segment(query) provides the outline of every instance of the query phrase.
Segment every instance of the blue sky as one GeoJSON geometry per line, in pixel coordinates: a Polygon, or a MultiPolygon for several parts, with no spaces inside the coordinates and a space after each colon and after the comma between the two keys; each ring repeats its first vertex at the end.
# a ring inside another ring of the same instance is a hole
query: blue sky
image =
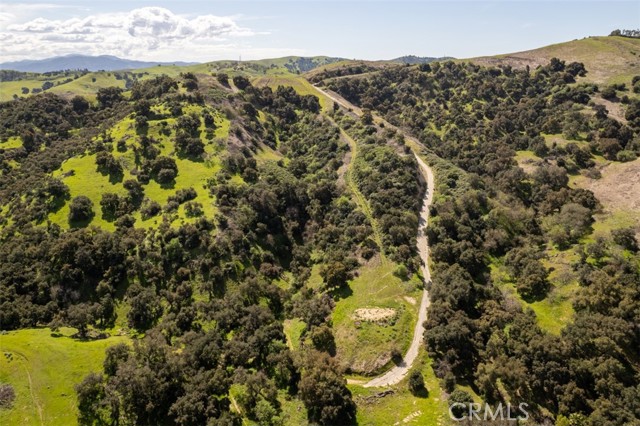
{"type": "Polygon", "coordinates": [[[592,35],[605,35],[615,28],[640,28],[640,1],[496,1],[369,1],[306,0],[290,1],[188,1],[113,0],[109,1],[0,1],[0,60],[35,59],[70,53],[107,54],[143,60],[167,60],[202,61],[234,58],[253,59],[291,55],[324,55],[366,59],[388,59],[403,55],[469,57],[519,51],[592,35]]]}

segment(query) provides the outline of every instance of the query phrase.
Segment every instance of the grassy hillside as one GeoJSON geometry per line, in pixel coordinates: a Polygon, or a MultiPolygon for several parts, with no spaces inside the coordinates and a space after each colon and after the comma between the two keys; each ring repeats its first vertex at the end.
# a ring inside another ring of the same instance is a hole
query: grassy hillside
{"type": "MultiPolygon", "coordinates": [[[[205,144],[205,159],[194,159],[177,154],[173,138],[162,133],[162,128],[175,126],[176,119],[162,114],[165,108],[161,105],[155,108],[158,112],[155,120],[150,120],[146,134],[158,142],[160,154],[175,159],[178,171],[174,184],[163,185],[152,180],[143,186],[146,202],[157,202],[162,206],[166,205],[169,197],[180,190],[191,188],[195,189],[198,195],[193,201],[201,204],[204,216],[211,217],[216,213],[212,198],[205,188],[206,181],[217,173],[220,168],[219,157],[223,151],[223,141],[228,137],[229,122],[220,112],[210,109],[215,119],[216,130],[207,137],[204,125],[200,127],[201,138],[205,144]]],[[[69,188],[71,198],[81,195],[89,197],[94,204],[96,215],[90,223],[108,230],[115,230],[115,221],[106,219],[100,211],[100,202],[104,193],[114,193],[123,197],[127,192],[123,185],[124,181],[136,177],[132,174],[139,167],[135,162],[134,149],[141,149],[133,117],[126,117],[106,132],[114,142],[125,141],[127,148],[123,150],[117,148],[115,143],[111,144],[109,152],[124,166],[123,177],[114,178],[98,170],[96,163],[96,154],[83,154],[66,160],[59,169],[53,172],[53,176],[61,179],[69,188]]],[[[50,220],[64,228],[68,228],[69,203],[67,202],[50,215],[50,220]]],[[[144,219],[138,211],[133,215],[140,225],[147,228],[160,223],[159,217],[144,219]]],[[[187,218],[184,205],[180,205],[172,221],[193,222],[196,218],[187,218]]],[[[184,113],[202,114],[204,110],[201,106],[191,105],[183,109],[184,113]]]]}
{"type": "Polygon", "coordinates": [[[540,65],[546,65],[553,56],[569,62],[583,62],[589,74],[583,80],[600,84],[625,83],[630,86],[631,78],[639,73],[640,67],[640,39],[627,38],[623,37],[599,36],[555,44],[532,50],[488,57],[481,57],[468,59],[477,64],[494,66],[507,64],[517,68],[523,68],[528,65],[533,69],[540,65]]]}
{"type": "Polygon", "coordinates": [[[128,74],[140,80],[145,80],[160,75],[175,77],[182,73],[191,72],[197,74],[209,74],[213,72],[226,72],[234,74],[263,75],[281,74],[292,75],[308,72],[316,68],[344,61],[343,59],[323,56],[307,57],[290,56],[288,57],[250,61],[242,61],[226,60],[185,66],[167,65],[162,65],[132,70],[90,72],[84,75],[77,76],[82,73],[62,73],[49,76],[42,74],[29,73],[24,79],[13,81],[0,81],[0,102],[11,100],[15,96],[25,96],[21,88],[29,88],[29,96],[34,88],[40,89],[47,80],[55,85],[47,91],[69,97],[79,95],[95,100],[95,93],[101,88],[113,86],[125,88],[125,80],[115,76],[128,74]]]}
{"type": "MultiPolygon", "coordinates": [[[[518,54],[472,60],[488,67],[477,67],[467,61],[449,61],[422,67],[396,67],[380,72],[355,69],[345,75],[328,70],[314,76],[314,81],[361,108],[366,107],[417,138],[431,154],[438,185],[427,232],[433,264],[425,339],[432,366],[452,396],[497,401],[535,400],[534,422],[554,424],[563,417],[588,417],[593,424],[621,424],[637,420],[614,405],[625,397],[597,390],[598,370],[609,360],[621,363],[621,375],[608,369],[605,380],[619,384],[638,373],[637,354],[638,340],[632,336],[640,284],[638,248],[630,213],[637,210],[638,109],[640,105],[628,88],[637,70],[638,40],[596,37],[518,54]],[[617,320],[622,333],[634,340],[633,347],[622,342],[607,349],[595,343],[599,339],[609,341],[617,320]],[[575,79],[584,71],[579,63],[564,68],[550,58],[582,62],[588,74],[575,79]],[[551,386],[554,365],[562,365],[564,377],[551,386]],[[515,65],[512,73],[491,69],[491,65],[515,65]],[[602,91],[602,84],[625,82],[626,90],[620,86],[602,91]],[[564,407],[566,395],[575,395],[570,407],[564,407]],[[592,84],[578,84],[587,81],[599,83],[600,94],[592,84]],[[583,383],[586,364],[590,383],[583,383]],[[585,408],[574,407],[578,400],[585,408]]],[[[410,420],[409,415],[380,422],[385,424],[410,420]]],[[[637,401],[637,381],[626,389],[637,401]]]]}
{"type": "MultiPolygon", "coordinates": [[[[576,173],[570,177],[570,187],[592,191],[601,204],[601,209],[593,216],[594,220],[590,233],[581,238],[581,243],[590,244],[600,238],[608,239],[613,229],[628,228],[635,229],[636,237],[640,237],[640,196],[640,159],[623,163],[607,160],[599,155],[595,155],[594,159],[599,175],[589,177],[586,173],[576,173]]],[[[514,282],[505,277],[505,269],[499,262],[493,265],[492,276],[499,286],[522,304],[534,310],[541,328],[552,333],[559,334],[563,327],[571,321],[574,313],[572,305],[579,291],[578,274],[571,266],[577,263],[580,257],[576,250],[558,250],[550,245],[545,251],[546,258],[545,265],[551,272],[549,276],[552,286],[549,296],[541,301],[527,302],[517,295],[514,282]]],[[[545,162],[531,151],[519,151],[517,155],[518,163],[529,175],[533,175],[545,162]]],[[[561,135],[545,135],[548,146],[565,146],[570,143],[588,147],[588,143],[581,141],[568,141],[561,135]]]]}
{"type": "MultiPolygon", "coordinates": [[[[523,68],[528,65],[532,68],[546,64],[554,56],[569,62],[575,61],[583,62],[589,72],[583,80],[600,84],[625,83],[630,86],[631,78],[640,70],[640,39],[609,37],[591,37],[552,45],[528,51],[467,59],[475,63],[494,66],[504,64],[508,64],[518,68],[523,68]]],[[[165,65],[126,71],[132,73],[140,73],[142,80],[163,74],[174,77],[183,72],[203,73],[218,72],[238,72],[252,75],[295,74],[305,73],[310,80],[320,73],[332,72],[336,77],[345,74],[353,74],[353,67],[360,68],[365,72],[396,65],[389,61],[370,61],[352,60],[322,56],[310,57],[289,56],[288,57],[249,61],[226,60],[186,66],[165,65]]],[[[11,100],[14,95],[23,96],[21,88],[40,88],[45,80],[57,85],[48,90],[54,93],[71,96],[78,94],[92,98],[99,88],[111,86],[124,87],[124,80],[117,80],[114,76],[116,72],[92,72],[66,83],[68,76],[64,76],[52,78],[41,75],[22,80],[9,82],[0,82],[0,101],[11,100]]]]}
{"type": "MultiPolygon", "coordinates": [[[[47,94],[5,103],[0,115],[0,260],[0,329],[13,331],[0,334],[0,382],[14,385],[17,395],[13,409],[0,412],[0,424],[73,424],[77,416],[74,386],[90,371],[100,371],[106,345],[130,338],[79,341],[68,327],[57,338],[41,327],[50,323],[128,335],[139,343],[123,349],[110,367],[81,386],[78,397],[86,402],[95,386],[99,403],[116,405],[123,424],[232,422],[246,424],[347,424],[350,417],[360,424],[446,424],[449,394],[476,400],[521,402],[523,395],[536,405],[535,422],[552,424],[559,415],[569,415],[566,401],[581,400],[586,416],[596,407],[610,417],[619,415],[610,408],[639,388],[634,324],[640,292],[639,255],[625,229],[616,239],[613,230],[634,225],[637,217],[639,122],[628,113],[629,130],[615,120],[637,101],[608,100],[611,116],[593,106],[601,96],[591,86],[568,83],[581,72],[575,67],[565,72],[546,64],[537,71],[508,73],[450,61],[424,67],[291,57],[260,61],[223,61],[186,67],[164,66],[120,73],[89,73],[53,86],[47,94]],[[362,387],[366,377],[388,368],[408,347],[422,290],[415,241],[423,186],[412,151],[426,157],[438,176],[427,230],[433,279],[428,283],[430,298],[424,345],[414,367],[424,375],[426,390],[410,392],[408,378],[387,390],[362,387]],[[360,108],[338,108],[314,86],[323,84],[352,103],[374,111],[360,115],[360,108]],[[602,394],[591,383],[625,384],[602,394]],[[110,85],[132,91],[110,90],[95,103],[95,92],[110,85]],[[584,348],[585,339],[599,348],[584,348]],[[90,102],[72,99],[78,93],[90,102]]],[[[629,81],[636,69],[611,58],[613,72],[597,62],[615,56],[615,45],[635,58],[635,41],[593,38],[540,49],[539,56],[504,56],[494,61],[541,61],[546,55],[584,62],[593,82],[629,81]]],[[[99,422],[115,414],[81,405],[82,411],[99,422]]],[[[28,75],[36,86],[41,76],[28,75]]]]}
{"type": "Polygon", "coordinates": [[[258,87],[269,87],[275,90],[279,86],[288,86],[292,87],[301,95],[308,95],[310,94],[318,97],[321,106],[323,110],[328,111],[328,109],[331,105],[331,101],[317,92],[309,82],[304,78],[298,75],[292,74],[286,71],[280,70],[282,72],[273,72],[266,76],[259,76],[254,78],[253,84],[258,87]]]}
{"type": "Polygon", "coordinates": [[[350,283],[349,291],[338,299],[332,318],[334,326],[337,348],[337,354],[340,360],[354,372],[370,374],[378,371],[390,364],[392,351],[406,352],[410,342],[417,315],[417,305],[421,296],[421,284],[418,276],[406,281],[393,274],[397,266],[390,262],[380,264],[376,261],[358,270],[360,275],[350,283]]]}
{"type": "Polygon", "coordinates": [[[0,425],[77,425],[76,397],[74,387],[89,371],[99,371],[102,367],[105,351],[108,346],[127,341],[126,337],[118,336],[100,340],[81,341],[71,337],[77,330],[63,327],[55,336],[49,329],[27,329],[0,334],[0,382],[13,385],[17,396],[11,409],[0,409],[0,425]]]}
{"type": "MultiPolygon", "coordinates": [[[[40,284],[42,297],[33,303],[21,288],[0,311],[1,328],[19,329],[2,342],[4,352],[26,352],[8,345],[29,344],[47,339],[30,331],[54,320],[72,326],[76,320],[99,328],[110,324],[140,338],[130,353],[149,350],[167,357],[149,359],[149,370],[135,363],[147,355],[120,360],[129,363],[134,374],[123,373],[121,379],[147,381],[170,365],[180,387],[201,379],[217,388],[203,395],[220,408],[197,416],[240,415],[244,424],[256,424],[257,417],[277,415],[286,424],[302,424],[314,414],[306,410],[314,402],[286,390],[312,367],[331,370],[341,404],[351,401],[339,363],[313,362],[330,348],[332,299],[343,301],[334,319],[341,332],[351,328],[357,309],[395,309],[394,317],[361,325],[363,339],[347,338],[339,349],[355,355],[366,341],[365,363],[387,355],[391,347],[405,348],[414,320],[406,295],[418,296],[415,283],[392,276],[396,264],[384,264],[386,270],[359,268],[367,259],[379,257],[378,246],[367,242],[371,231],[351,192],[337,181],[348,147],[335,123],[322,115],[332,104],[309,95],[317,93],[310,83],[286,67],[262,68],[230,63],[212,71],[229,73],[229,85],[218,82],[208,65],[189,68],[195,74],[160,78],[146,84],[158,69],[126,74],[90,74],[69,83],[63,97],[47,94],[7,103],[2,117],[5,131],[0,138],[1,180],[15,190],[2,192],[1,258],[18,257],[32,267],[12,269],[8,274],[26,272],[20,279],[0,273],[3,290],[23,281],[40,284]],[[213,379],[197,376],[214,373],[218,361],[212,358],[200,367],[191,360],[203,359],[192,339],[217,339],[220,335],[217,359],[230,354],[213,379]],[[132,91],[111,91],[115,101],[71,102],[77,92],[91,100],[91,92],[117,80],[119,89],[133,83],[132,91]],[[93,213],[70,221],[71,205],[80,197],[93,213]],[[266,390],[258,411],[246,391],[256,386],[266,390]],[[29,235],[24,237],[40,247],[38,254],[16,240],[24,236],[11,230],[24,228],[29,235]],[[31,316],[21,314],[58,296],[59,300],[31,316]],[[281,354],[283,370],[262,368],[275,366],[269,353],[281,354]],[[239,73],[261,87],[255,89],[233,80],[239,73]],[[10,246],[14,243],[37,258],[32,263],[10,246]],[[270,377],[276,370],[292,378],[270,377]],[[327,263],[332,275],[319,274],[327,263]],[[35,135],[20,129],[33,127],[35,135]],[[44,273],[45,264],[57,262],[44,273]],[[290,87],[272,92],[278,86],[290,87]]],[[[73,424],[78,412],[67,407],[75,401],[74,386],[90,371],[99,370],[102,357],[78,351],[92,363],[69,359],[74,368],[60,370],[54,380],[66,383],[69,389],[47,395],[47,406],[23,403],[30,381],[28,375],[0,376],[0,381],[14,386],[18,394],[17,406],[5,415],[10,424],[41,422],[45,424],[73,424]]],[[[146,397],[117,397],[134,424],[144,423],[132,407],[146,397]]],[[[168,410],[180,392],[166,391],[173,400],[152,409],[160,414],[149,425],[170,417],[168,410]]],[[[27,357],[29,361],[64,350],[38,345],[27,357]]],[[[178,67],[158,67],[173,75],[182,72],[178,67]]],[[[107,393],[121,392],[112,386],[103,375],[107,393]]],[[[52,341],[73,345],[73,339],[52,341]]],[[[344,408],[355,416],[354,405],[344,408]]],[[[324,373],[310,380],[326,380],[324,373]]],[[[153,385],[153,391],[168,389],[153,385]]]]}
{"type": "Polygon", "coordinates": [[[76,82],[86,76],[81,76],[80,73],[64,73],[48,76],[41,74],[27,73],[23,79],[12,81],[0,81],[0,102],[9,101],[15,96],[25,96],[24,90],[28,88],[28,95],[30,95],[34,89],[41,90],[44,84],[48,82],[55,86],[48,90],[55,91],[59,90],[59,86],[66,85],[77,87],[76,82]]]}

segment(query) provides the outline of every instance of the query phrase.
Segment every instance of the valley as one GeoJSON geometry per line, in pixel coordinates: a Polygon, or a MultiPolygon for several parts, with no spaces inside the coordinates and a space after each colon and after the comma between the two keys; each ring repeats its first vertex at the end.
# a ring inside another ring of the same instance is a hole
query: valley
{"type": "Polygon", "coordinates": [[[0,384],[15,395],[0,402],[0,424],[218,424],[223,425],[450,424],[450,403],[527,401],[532,421],[555,425],[634,424],[636,413],[624,410],[639,397],[636,325],[640,290],[640,70],[638,38],[612,36],[585,38],[525,52],[464,60],[354,61],[331,57],[292,57],[255,61],[226,61],[119,71],[28,73],[0,80],[0,299],[0,384]]]}

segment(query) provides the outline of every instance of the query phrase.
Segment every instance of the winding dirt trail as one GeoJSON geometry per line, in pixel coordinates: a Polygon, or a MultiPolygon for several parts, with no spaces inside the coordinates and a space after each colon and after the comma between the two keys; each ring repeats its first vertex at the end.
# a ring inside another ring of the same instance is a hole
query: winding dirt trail
{"type": "Polygon", "coordinates": [[[35,395],[32,377],[29,370],[28,365],[28,358],[24,354],[17,352],[11,352],[21,359],[21,364],[27,376],[28,380],[30,396],[33,403],[36,409],[37,414],[41,425],[44,425],[44,421],[42,405],[40,403],[37,396],[35,395]]]}
{"type": "MultiPolygon", "coordinates": [[[[425,285],[431,281],[431,275],[429,267],[429,248],[425,230],[428,224],[429,216],[429,209],[433,199],[433,193],[435,186],[433,171],[422,159],[417,153],[422,146],[418,140],[406,134],[380,117],[374,116],[375,121],[404,134],[406,140],[413,151],[421,173],[427,184],[427,189],[424,196],[419,218],[419,223],[417,239],[417,247],[422,262],[421,269],[425,285]]],[[[429,293],[425,286],[419,308],[418,317],[409,349],[400,363],[384,374],[362,384],[365,387],[382,387],[397,384],[407,375],[418,355],[425,329],[424,324],[427,318],[427,312],[430,305],[429,293]]],[[[318,92],[345,108],[352,111],[358,116],[362,114],[362,110],[338,95],[324,90],[314,86],[318,92]]]]}
{"type": "MultiPolygon", "coordinates": [[[[410,346],[402,361],[382,376],[377,377],[364,384],[364,387],[378,387],[394,385],[401,381],[408,373],[418,355],[425,330],[424,324],[427,318],[427,312],[430,305],[430,300],[428,291],[425,287],[422,297],[418,313],[418,317],[410,346]]],[[[418,252],[422,261],[421,268],[425,284],[431,281],[431,276],[428,263],[429,255],[429,248],[427,238],[424,231],[428,223],[429,215],[429,208],[431,204],[434,185],[434,179],[432,170],[427,165],[418,155],[414,153],[416,159],[420,167],[421,171],[427,183],[427,188],[420,213],[417,241],[418,252]]]]}

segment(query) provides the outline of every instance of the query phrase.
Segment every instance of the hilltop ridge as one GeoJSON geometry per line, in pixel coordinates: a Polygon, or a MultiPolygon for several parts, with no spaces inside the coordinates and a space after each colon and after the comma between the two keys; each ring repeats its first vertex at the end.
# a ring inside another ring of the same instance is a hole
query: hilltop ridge
{"type": "Polygon", "coordinates": [[[549,62],[551,58],[556,57],[569,62],[582,62],[588,71],[585,80],[595,83],[630,83],[631,79],[640,69],[640,39],[617,36],[594,36],[581,39],[549,45],[531,50],[498,55],[463,59],[480,65],[491,66],[510,65],[516,68],[523,68],[528,66],[532,69],[549,62]]]}

